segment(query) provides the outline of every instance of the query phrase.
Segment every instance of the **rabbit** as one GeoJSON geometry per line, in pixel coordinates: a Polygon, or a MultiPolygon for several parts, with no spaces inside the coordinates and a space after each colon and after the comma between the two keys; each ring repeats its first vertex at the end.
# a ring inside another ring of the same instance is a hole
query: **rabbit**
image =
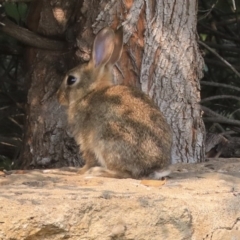
{"type": "Polygon", "coordinates": [[[61,105],[66,106],[69,126],[76,141],[80,146],[85,164],[79,171],[79,174],[90,174],[94,176],[117,178],[148,178],[157,179],[170,173],[161,173],[162,169],[167,167],[170,163],[171,155],[172,136],[171,129],[160,110],[146,94],[135,88],[127,86],[113,84],[113,78],[112,73],[114,64],[117,62],[121,55],[123,46],[123,31],[120,27],[115,33],[110,27],[106,27],[99,32],[95,38],[92,50],[91,58],[89,62],[76,67],[68,72],[61,85],[57,93],[57,97],[61,105]]]}

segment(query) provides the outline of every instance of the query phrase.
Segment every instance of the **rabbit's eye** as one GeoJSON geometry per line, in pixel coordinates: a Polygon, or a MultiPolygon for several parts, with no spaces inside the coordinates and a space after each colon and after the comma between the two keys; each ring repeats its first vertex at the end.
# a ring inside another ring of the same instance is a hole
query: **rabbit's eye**
{"type": "Polygon", "coordinates": [[[69,75],[67,79],[67,85],[71,85],[75,83],[77,79],[76,77],[69,75]]]}

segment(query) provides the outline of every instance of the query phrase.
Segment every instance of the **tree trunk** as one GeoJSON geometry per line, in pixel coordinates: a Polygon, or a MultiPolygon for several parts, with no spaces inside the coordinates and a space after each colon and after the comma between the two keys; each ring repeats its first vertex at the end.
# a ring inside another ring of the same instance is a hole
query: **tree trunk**
{"type": "MultiPolygon", "coordinates": [[[[60,2],[59,9],[67,3],[71,3],[75,10],[70,19],[66,19],[65,27],[73,33],[78,33],[77,40],[78,50],[71,57],[77,56],[79,62],[89,60],[89,51],[95,34],[106,25],[115,28],[124,25],[124,50],[121,58],[114,70],[115,82],[138,87],[151,96],[164,114],[172,128],[173,134],[172,163],[181,162],[201,162],[204,157],[204,126],[201,116],[201,112],[199,104],[200,98],[200,89],[199,80],[202,76],[203,61],[199,52],[197,44],[196,22],[197,10],[197,0],[190,1],[154,0],[141,0],[135,1],[131,0],[73,1],[62,0],[56,1],[51,5],[44,1],[43,7],[51,11],[51,16],[46,14],[49,23],[57,23],[58,29],[60,24],[58,18],[53,19],[53,11],[55,2],[60,2]],[[74,24],[70,21],[74,19],[74,24]]],[[[37,58],[38,62],[32,75],[32,82],[28,99],[29,108],[28,129],[26,140],[28,146],[25,150],[25,159],[31,159],[34,164],[45,159],[58,165],[80,165],[81,161],[76,156],[76,149],[69,151],[68,146],[72,149],[66,129],[66,117],[56,101],[55,91],[61,80],[60,75],[54,75],[59,59],[71,62],[68,54],[62,55],[54,53],[43,57],[44,53],[37,58]]],[[[42,10],[40,20],[43,29],[50,26],[44,24],[44,11],[42,10]]],[[[56,28],[52,27],[50,35],[55,35],[56,28]]]]}
{"type": "MultiPolygon", "coordinates": [[[[23,151],[20,160],[18,164],[23,168],[28,168],[32,167],[36,168],[70,166],[79,166],[84,165],[75,142],[67,128],[67,120],[65,112],[59,105],[55,94],[59,86],[66,71],[77,63],[74,59],[74,52],[70,48],[64,52],[52,51],[46,51],[32,48],[26,50],[25,59],[26,57],[26,64],[29,69],[28,78],[29,84],[27,108],[26,109],[26,119],[23,151]]],[[[30,12],[27,21],[29,29],[47,37],[61,39],[71,21],[70,17],[74,14],[74,10],[79,1],[59,1],[39,0],[33,2],[30,8],[30,12]]]]}

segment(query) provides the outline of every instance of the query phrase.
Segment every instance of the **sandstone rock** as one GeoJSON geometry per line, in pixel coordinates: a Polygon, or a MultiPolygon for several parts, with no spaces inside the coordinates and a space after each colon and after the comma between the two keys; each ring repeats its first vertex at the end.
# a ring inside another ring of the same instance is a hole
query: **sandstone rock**
{"type": "Polygon", "coordinates": [[[172,167],[173,173],[163,186],[157,187],[148,187],[142,184],[140,180],[126,179],[113,179],[84,177],[76,174],[71,168],[67,169],[30,171],[26,173],[22,172],[4,176],[0,175],[0,239],[7,240],[58,240],[63,239],[80,240],[110,240],[114,239],[129,240],[159,240],[164,239],[183,240],[234,240],[240,239],[240,159],[218,159],[198,164],[177,164],[172,167]]]}

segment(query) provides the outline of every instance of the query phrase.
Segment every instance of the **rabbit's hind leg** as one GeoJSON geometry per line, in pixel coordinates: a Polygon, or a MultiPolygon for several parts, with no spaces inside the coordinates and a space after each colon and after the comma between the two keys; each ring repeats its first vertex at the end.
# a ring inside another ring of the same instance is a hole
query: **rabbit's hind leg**
{"type": "Polygon", "coordinates": [[[83,154],[83,158],[85,162],[85,165],[81,168],[79,169],[77,173],[79,174],[83,174],[87,172],[87,171],[93,167],[97,166],[99,165],[96,159],[95,154],[89,151],[84,151],[83,154]]]}
{"type": "Polygon", "coordinates": [[[87,175],[100,177],[115,178],[120,178],[118,179],[127,178],[132,178],[131,174],[128,172],[123,172],[110,170],[106,168],[102,167],[93,167],[89,169],[86,173],[87,175]]]}

